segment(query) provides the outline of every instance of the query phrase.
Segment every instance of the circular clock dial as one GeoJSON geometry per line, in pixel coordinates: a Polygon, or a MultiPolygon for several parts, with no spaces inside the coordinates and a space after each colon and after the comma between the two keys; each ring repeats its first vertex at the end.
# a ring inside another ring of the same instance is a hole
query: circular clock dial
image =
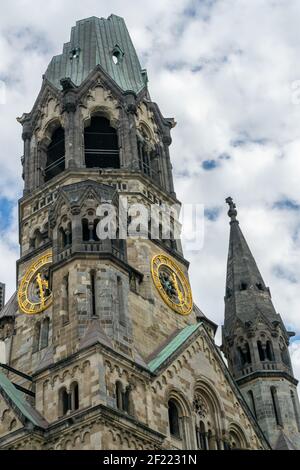
{"type": "Polygon", "coordinates": [[[52,253],[50,250],[33,263],[26,272],[21,282],[18,293],[18,301],[20,310],[26,314],[32,315],[40,313],[49,308],[52,303],[52,294],[49,288],[49,268],[52,262],[52,253]]]}
{"type": "Polygon", "coordinates": [[[182,315],[187,315],[191,313],[193,307],[193,303],[190,285],[184,274],[176,263],[168,257],[164,255],[157,255],[152,260],[152,264],[151,268],[153,280],[162,298],[173,310],[182,315]]]}

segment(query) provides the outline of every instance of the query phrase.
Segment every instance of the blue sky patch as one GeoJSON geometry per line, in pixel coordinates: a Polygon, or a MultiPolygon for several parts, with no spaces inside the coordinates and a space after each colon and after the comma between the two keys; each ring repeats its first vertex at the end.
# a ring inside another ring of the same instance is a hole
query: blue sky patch
{"type": "Polygon", "coordinates": [[[211,159],[213,160],[206,160],[202,162],[202,168],[206,171],[208,171],[213,170],[219,166],[219,164],[217,160],[215,160],[211,159]]]}
{"type": "Polygon", "coordinates": [[[8,199],[4,198],[0,198],[0,232],[6,230],[9,226],[11,222],[13,209],[15,205],[15,202],[9,201],[8,199]]]}
{"type": "Polygon", "coordinates": [[[293,284],[299,283],[298,282],[298,280],[296,276],[290,271],[281,266],[277,265],[278,266],[274,266],[272,270],[275,276],[280,279],[286,280],[293,284]]]}
{"type": "Polygon", "coordinates": [[[219,207],[211,207],[213,208],[209,208],[205,209],[204,214],[205,218],[213,222],[217,220],[221,212],[221,208],[219,207]]]}
{"type": "Polygon", "coordinates": [[[276,209],[283,210],[299,211],[300,209],[300,205],[296,202],[288,198],[285,198],[274,203],[273,207],[276,209]]]}

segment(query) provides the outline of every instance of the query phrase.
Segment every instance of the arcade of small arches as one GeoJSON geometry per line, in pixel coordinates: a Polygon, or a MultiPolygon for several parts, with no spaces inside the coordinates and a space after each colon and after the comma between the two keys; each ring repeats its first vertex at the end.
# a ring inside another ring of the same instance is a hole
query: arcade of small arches
{"type": "Polygon", "coordinates": [[[232,422],[225,430],[224,414],[219,400],[214,392],[205,383],[195,387],[194,397],[191,405],[179,392],[173,391],[169,393],[167,402],[168,410],[169,434],[171,440],[174,446],[184,448],[194,448],[192,442],[195,441],[195,448],[199,450],[224,450],[247,449],[249,445],[241,427],[232,422]]]}
{"type": "MultiPolygon", "coordinates": [[[[226,450],[245,449],[249,448],[249,444],[244,432],[240,426],[233,422],[228,425],[225,431],[225,426],[224,415],[219,400],[213,391],[205,384],[196,387],[192,404],[187,401],[180,392],[173,390],[169,392],[166,401],[166,405],[168,413],[168,432],[170,441],[174,447],[185,449],[191,448],[195,448],[199,450],[226,450]]],[[[68,388],[63,385],[58,391],[59,400],[58,403],[58,415],[62,417],[70,413],[77,411],[80,407],[79,382],[73,381],[68,388]]],[[[115,384],[115,406],[120,412],[133,417],[135,416],[134,404],[132,398],[132,386],[117,380],[115,384]]]]}
{"type": "MultiPolygon", "coordinates": [[[[263,333],[252,343],[252,347],[257,349],[259,361],[265,364],[270,364],[269,368],[275,368],[271,365],[276,363],[276,359],[273,347],[273,342],[263,333]]],[[[251,365],[256,361],[253,357],[254,352],[250,347],[248,340],[243,337],[239,337],[236,344],[237,359],[237,363],[240,369],[244,369],[250,367],[251,372],[251,365]]],[[[289,358],[288,349],[286,344],[282,337],[280,337],[279,342],[280,360],[286,367],[290,368],[291,366],[289,358]]]]}
{"type": "MultiPolygon", "coordinates": [[[[84,135],[83,139],[84,157],[83,167],[88,168],[111,169],[118,169],[122,168],[119,130],[115,120],[110,118],[109,114],[102,111],[93,113],[90,118],[84,121],[84,135]]],[[[44,183],[48,182],[66,169],[66,134],[63,126],[59,119],[55,119],[46,130],[44,139],[39,144],[41,159],[42,177],[44,183]]],[[[139,163],[139,170],[145,175],[155,180],[159,183],[160,178],[159,175],[160,171],[158,162],[159,148],[153,137],[150,129],[146,124],[140,123],[136,133],[136,141],[139,163]]]]}

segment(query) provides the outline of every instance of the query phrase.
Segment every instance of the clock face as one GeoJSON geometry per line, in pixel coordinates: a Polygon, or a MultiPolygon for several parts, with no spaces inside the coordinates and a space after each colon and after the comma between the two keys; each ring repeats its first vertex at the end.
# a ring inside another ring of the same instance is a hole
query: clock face
{"type": "Polygon", "coordinates": [[[26,314],[31,315],[38,314],[49,308],[52,303],[52,294],[49,288],[49,268],[52,262],[52,252],[49,251],[39,258],[28,268],[20,284],[18,295],[18,300],[20,311],[26,314]]]}
{"type": "Polygon", "coordinates": [[[189,282],[180,268],[174,261],[165,255],[157,255],[152,260],[151,270],[154,283],[165,303],[176,312],[182,315],[187,315],[191,313],[193,306],[192,294],[189,282]]]}

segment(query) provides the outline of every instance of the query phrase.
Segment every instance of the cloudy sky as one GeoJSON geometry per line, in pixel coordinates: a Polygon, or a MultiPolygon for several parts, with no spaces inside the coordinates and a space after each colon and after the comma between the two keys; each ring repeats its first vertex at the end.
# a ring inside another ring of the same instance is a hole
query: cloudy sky
{"type": "MultiPolygon", "coordinates": [[[[300,164],[300,35],[299,30],[300,2],[296,0],[112,0],[71,0],[43,2],[41,9],[34,0],[12,0],[1,6],[0,29],[0,78],[6,87],[6,100],[0,106],[0,281],[6,282],[9,296],[15,288],[15,261],[18,257],[17,212],[16,200],[22,193],[21,167],[20,160],[22,153],[21,129],[15,118],[31,109],[41,85],[41,79],[52,56],[61,52],[63,43],[68,41],[71,28],[77,20],[91,16],[106,17],[113,13],[124,17],[143,66],[148,69],[150,93],[166,117],[175,117],[178,124],[173,133],[172,157],[178,198],[186,203],[204,204],[206,212],[204,246],[199,252],[185,252],[191,263],[191,281],[195,300],[201,309],[218,324],[223,323],[223,301],[229,228],[224,199],[230,194],[237,203],[240,223],[266,282],[270,286],[275,306],[289,327],[298,333],[290,349],[296,373],[300,379],[300,196],[299,190],[300,164]]],[[[0,98],[3,102],[3,91],[0,86],[0,98]]]]}

